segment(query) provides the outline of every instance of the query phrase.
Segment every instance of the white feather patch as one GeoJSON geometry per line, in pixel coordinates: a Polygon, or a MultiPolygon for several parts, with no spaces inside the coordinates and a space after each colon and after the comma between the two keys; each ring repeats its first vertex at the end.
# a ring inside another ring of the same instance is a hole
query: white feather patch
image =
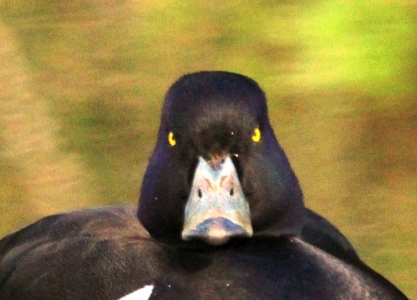
{"type": "Polygon", "coordinates": [[[117,300],[148,300],[150,297],[152,293],[154,286],[152,285],[147,285],[117,300]]]}

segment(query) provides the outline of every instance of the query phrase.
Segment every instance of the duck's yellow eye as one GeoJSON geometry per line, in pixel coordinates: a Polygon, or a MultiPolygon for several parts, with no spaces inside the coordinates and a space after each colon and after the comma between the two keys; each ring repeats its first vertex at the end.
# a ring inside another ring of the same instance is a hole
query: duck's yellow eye
{"type": "Polygon", "coordinates": [[[176,144],[176,142],[173,132],[169,132],[168,137],[168,141],[171,146],[175,146],[176,144]]]}
{"type": "Polygon", "coordinates": [[[259,128],[255,128],[254,131],[253,135],[252,136],[252,140],[255,142],[259,142],[261,138],[261,133],[259,128]]]}

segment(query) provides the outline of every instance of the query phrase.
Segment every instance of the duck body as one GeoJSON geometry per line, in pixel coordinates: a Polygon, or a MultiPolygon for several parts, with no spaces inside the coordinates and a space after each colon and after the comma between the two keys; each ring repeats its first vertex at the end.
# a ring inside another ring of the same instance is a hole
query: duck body
{"type": "Polygon", "coordinates": [[[146,286],[152,286],[152,293],[148,299],[405,299],[404,295],[380,275],[366,267],[353,266],[296,237],[264,238],[255,238],[233,242],[224,246],[199,248],[174,246],[154,240],[135,217],[136,211],[135,207],[117,206],[117,207],[86,210],[53,216],[43,219],[16,233],[8,236],[0,242],[0,299],[8,300],[39,299],[93,299],[112,300],[120,298],[146,286]]]}
{"type": "Polygon", "coordinates": [[[122,206],[84,210],[47,217],[0,240],[0,300],[39,299],[119,299],[136,291],[151,292],[146,299],[407,299],[396,287],[361,261],[351,244],[330,222],[304,206],[301,188],[286,156],[276,139],[268,117],[265,95],[255,81],[242,75],[226,72],[215,71],[193,73],[182,77],[168,90],[163,107],[157,142],[143,179],[138,208],[122,206]]]}

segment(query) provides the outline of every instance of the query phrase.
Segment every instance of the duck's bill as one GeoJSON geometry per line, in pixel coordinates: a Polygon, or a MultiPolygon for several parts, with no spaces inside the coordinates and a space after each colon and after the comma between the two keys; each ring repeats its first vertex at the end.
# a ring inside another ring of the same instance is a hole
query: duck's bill
{"type": "Polygon", "coordinates": [[[184,225],[182,236],[182,240],[201,239],[210,245],[221,245],[227,243],[231,238],[238,237],[251,237],[253,233],[250,216],[250,211],[248,203],[243,193],[234,164],[229,155],[214,165],[200,157],[194,176],[191,191],[185,208],[184,225]]]}

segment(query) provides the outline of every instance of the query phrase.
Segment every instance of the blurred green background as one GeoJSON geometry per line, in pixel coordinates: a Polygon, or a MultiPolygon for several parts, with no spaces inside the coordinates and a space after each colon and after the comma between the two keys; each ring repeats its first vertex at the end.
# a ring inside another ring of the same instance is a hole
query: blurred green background
{"type": "Polygon", "coordinates": [[[316,1],[196,1],[36,0],[3,1],[0,8],[0,237],[47,214],[83,207],[120,203],[136,204],[141,179],[154,144],[162,100],[166,90],[180,75],[193,71],[219,69],[242,73],[256,79],[268,94],[270,117],[280,142],[286,151],[303,187],[306,204],[332,221],[348,236],[366,262],[396,284],[411,298],[417,299],[417,204],[417,3],[413,1],[388,0],[316,1]]]}

